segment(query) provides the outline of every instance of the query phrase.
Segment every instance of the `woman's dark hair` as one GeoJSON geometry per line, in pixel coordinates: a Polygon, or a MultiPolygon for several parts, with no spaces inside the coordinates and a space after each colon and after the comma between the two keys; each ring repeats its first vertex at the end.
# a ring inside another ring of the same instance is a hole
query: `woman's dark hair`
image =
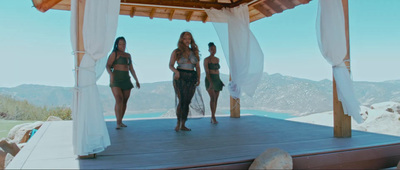
{"type": "Polygon", "coordinates": [[[120,40],[124,40],[126,42],[125,38],[121,36],[122,37],[118,37],[115,41],[113,48],[112,52],[113,50],[113,52],[118,50],[118,44],[120,40]]]}
{"type": "Polygon", "coordinates": [[[211,41],[208,45],[209,48],[213,46],[214,46],[216,45],[212,42],[211,41]]]}

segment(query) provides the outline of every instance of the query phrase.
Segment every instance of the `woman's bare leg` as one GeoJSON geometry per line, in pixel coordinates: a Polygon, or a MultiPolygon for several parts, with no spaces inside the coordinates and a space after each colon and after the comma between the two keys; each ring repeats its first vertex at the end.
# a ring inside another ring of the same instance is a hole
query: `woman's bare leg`
{"type": "Polygon", "coordinates": [[[175,131],[178,132],[180,130],[181,122],[178,118],[177,122],[177,126],[176,124],[175,131]]]}
{"type": "Polygon", "coordinates": [[[123,98],[122,107],[121,122],[121,126],[123,127],[127,127],[123,122],[122,124],[122,120],[126,112],[127,104],[128,100],[130,96],[131,89],[127,90],[124,90],[123,93],[123,98]]]}
{"type": "Polygon", "coordinates": [[[117,127],[115,128],[119,129],[122,122],[122,118],[123,102],[123,93],[121,89],[122,88],[117,87],[113,87],[111,88],[115,99],[115,109],[114,107],[115,112],[117,127]]]}
{"type": "Polygon", "coordinates": [[[182,124],[180,129],[184,131],[191,131],[191,129],[187,128],[185,124],[186,122],[186,120],[182,120],[182,124]]]}
{"type": "Polygon", "coordinates": [[[211,123],[215,124],[218,123],[216,120],[215,116],[216,108],[217,92],[218,94],[220,93],[212,89],[207,90],[208,94],[209,93],[210,98],[210,102],[211,118],[211,123]]]}
{"type": "Polygon", "coordinates": [[[216,112],[218,99],[219,95],[220,92],[218,91],[214,91],[214,105],[212,113],[212,118],[215,124],[219,122],[217,121],[215,116],[216,112]]]}

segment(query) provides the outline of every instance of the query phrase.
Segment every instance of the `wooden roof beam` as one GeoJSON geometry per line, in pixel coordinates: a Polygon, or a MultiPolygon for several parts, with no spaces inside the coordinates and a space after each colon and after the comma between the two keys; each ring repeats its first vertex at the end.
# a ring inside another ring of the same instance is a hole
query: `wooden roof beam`
{"type": "Polygon", "coordinates": [[[171,21],[172,21],[175,11],[175,9],[171,9],[169,16],[168,20],[169,19],[171,21]]]}
{"type": "Polygon", "coordinates": [[[203,18],[202,22],[205,23],[206,23],[206,22],[208,18],[208,16],[206,12],[205,15],[203,18]]]}
{"type": "Polygon", "coordinates": [[[43,13],[47,11],[47,10],[51,8],[60,2],[62,1],[60,0],[32,0],[34,7],[41,12],[43,12],[43,13]]]}
{"type": "Polygon", "coordinates": [[[193,14],[193,11],[189,11],[186,17],[186,21],[189,22],[193,14]]]}
{"type": "Polygon", "coordinates": [[[130,11],[130,16],[132,19],[134,15],[136,10],[135,7],[132,7],[130,11]]]}
{"type": "Polygon", "coordinates": [[[156,8],[152,8],[150,13],[149,18],[152,19],[154,18],[154,13],[155,15],[156,8]]]}

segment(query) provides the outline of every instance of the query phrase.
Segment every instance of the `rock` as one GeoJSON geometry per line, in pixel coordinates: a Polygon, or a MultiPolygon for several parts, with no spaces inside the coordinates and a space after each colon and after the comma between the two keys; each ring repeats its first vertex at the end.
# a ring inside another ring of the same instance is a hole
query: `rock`
{"type": "Polygon", "coordinates": [[[38,122],[30,123],[26,123],[21,125],[17,125],[11,129],[8,135],[8,138],[12,140],[14,142],[18,144],[19,143],[23,143],[27,142],[30,136],[30,131],[31,133],[32,129],[39,129],[43,123],[42,121],[36,121],[38,122]]]}
{"type": "Polygon", "coordinates": [[[49,116],[47,120],[45,121],[62,121],[62,119],[56,116],[49,116]]]}
{"type": "Polygon", "coordinates": [[[251,165],[249,169],[251,170],[262,169],[293,169],[293,164],[292,157],[286,152],[278,148],[272,148],[268,149],[255,159],[251,165]]]}
{"type": "Polygon", "coordinates": [[[28,125],[32,123],[24,123],[22,124],[16,125],[9,131],[8,136],[9,139],[14,140],[15,136],[17,132],[20,128],[28,125]]]}

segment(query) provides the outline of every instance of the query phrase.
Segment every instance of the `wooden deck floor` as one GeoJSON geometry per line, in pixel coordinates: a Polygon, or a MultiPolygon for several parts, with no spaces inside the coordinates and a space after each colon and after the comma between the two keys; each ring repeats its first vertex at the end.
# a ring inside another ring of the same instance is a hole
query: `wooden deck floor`
{"type": "Polygon", "coordinates": [[[72,149],[72,121],[46,122],[35,135],[6,168],[11,169],[178,169],[183,168],[206,169],[216,169],[224,168],[247,169],[255,158],[267,149],[275,147],[285,150],[292,155],[295,169],[314,168],[384,168],[396,166],[400,158],[400,137],[357,131],[352,131],[352,138],[333,138],[333,127],[322,126],[256,116],[243,116],[239,118],[219,117],[219,125],[210,124],[210,118],[194,119],[188,119],[187,126],[193,129],[189,132],[174,132],[176,120],[172,119],[131,120],[124,122],[129,126],[120,130],[115,130],[115,122],[111,121],[107,122],[109,132],[111,140],[111,145],[95,159],[78,160],[73,154],[72,149]]]}

